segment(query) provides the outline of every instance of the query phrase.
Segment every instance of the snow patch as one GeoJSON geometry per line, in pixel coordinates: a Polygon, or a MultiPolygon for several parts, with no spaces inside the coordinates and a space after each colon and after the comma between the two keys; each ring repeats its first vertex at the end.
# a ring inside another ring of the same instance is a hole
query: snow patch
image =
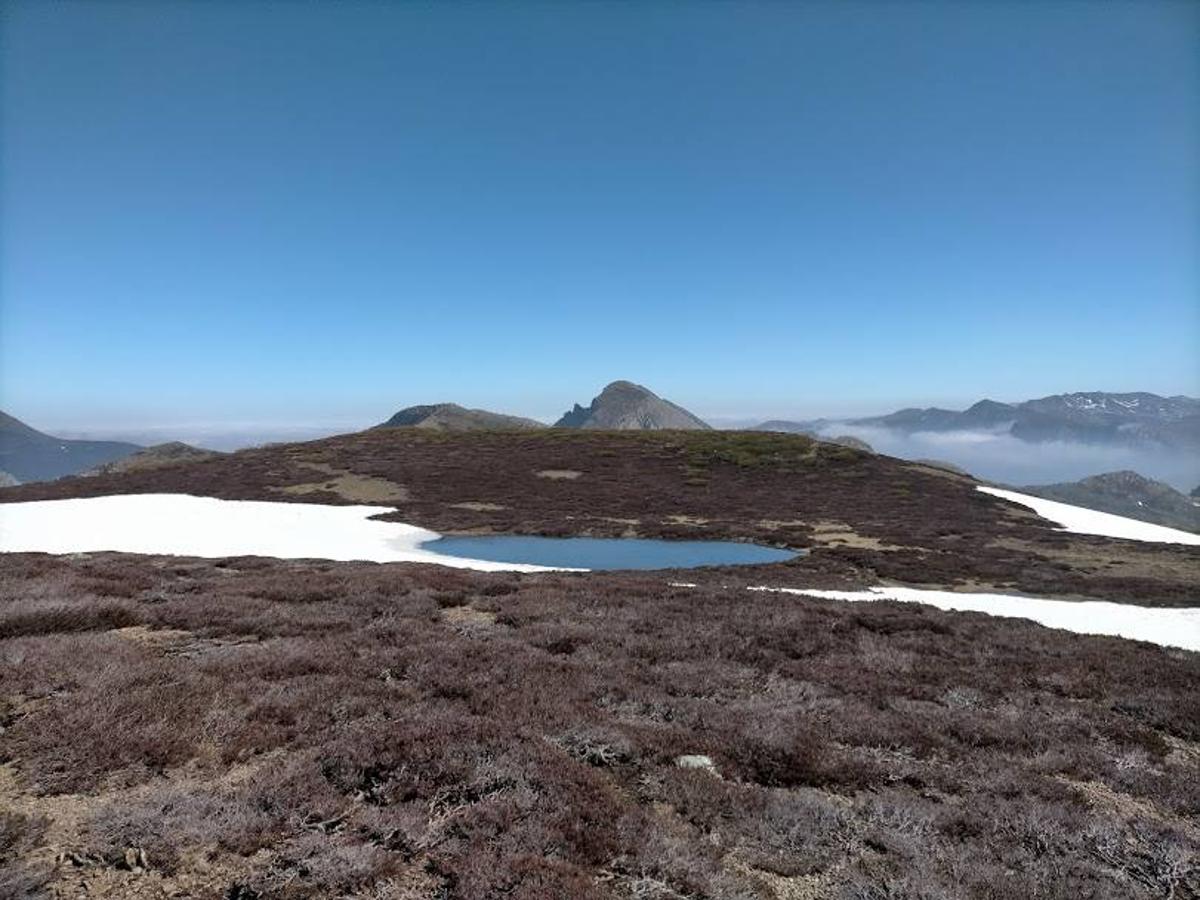
{"type": "Polygon", "coordinates": [[[1048,627],[1084,634],[1114,636],[1200,652],[1200,608],[1152,608],[1102,601],[1069,601],[986,593],[964,593],[903,587],[874,587],[860,591],[847,591],[758,586],[747,589],[855,602],[889,600],[927,604],[944,610],[979,612],[994,616],[1028,619],[1048,627]]]}
{"type": "Polygon", "coordinates": [[[0,552],[36,552],[61,553],[112,551],[217,558],[242,555],[384,562],[419,562],[486,571],[551,571],[548,567],[448,557],[419,547],[440,534],[408,524],[373,520],[368,517],[394,511],[377,505],[334,506],[317,504],[226,500],[178,494],[140,494],[0,504],[0,552]]]}
{"type": "Polygon", "coordinates": [[[1200,535],[1167,527],[1003,489],[979,485],[978,490],[990,495],[1005,499],[1031,509],[1040,516],[1061,526],[1062,530],[1069,532],[1160,543],[1174,543],[1200,546],[1200,535]]]}

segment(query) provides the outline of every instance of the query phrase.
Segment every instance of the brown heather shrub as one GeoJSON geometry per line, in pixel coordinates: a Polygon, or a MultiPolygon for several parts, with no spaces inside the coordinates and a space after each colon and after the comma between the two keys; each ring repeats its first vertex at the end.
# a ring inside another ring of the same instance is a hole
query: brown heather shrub
{"type": "Polygon", "coordinates": [[[127,605],[108,603],[89,605],[74,603],[55,604],[42,602],[24,603],[18,601],[7,605],[0,611],[0,639],[36,635],[113,629],[137,624],[140,620],[134,609],[127,605]]]}
{"type": "Polygon", "coordinates": [[[4,819],[0,883],[9,894],[77,883],[121,868],[127,849],[138,848],[167,888],[193,884],[201,856],[215,896],[276,897],[769,898],[784,883],[846,897],[1196,897],[1200,768],[1195,754],[1200,658],[1143,644],[1064,634],[1019,621],[956,615],[900,604],[851,605],[745,591],[729,572],[695,573],[696,589],[669,588],[662,573],[490,575],[419,566],[239,559],[213,562],[100,555],[81,561],[14,554],[0,559],[0,622],[38,621],[0,638],[0,758],[9,761],[27,804],[48,793],[86,792],[91,807],[67,847],[99,862],[52,872],[28,864],[42,826],[4,819]],[[117,602],[84,588],[100,572],[121,572],[149,589],[117,602]],[[460,630],[441,611],[462,606],[495,613],[495,621],[460,630]],[[711,756],[716,772],[676,766],[685,753],[711,756]]]}
{"type": "Polygon", "coordinates": [[[45,888],[52,877],[48,866],[28,863],[25,858],[34,849],[42,845],[49,822],[45,817],[35,816],[0,809],[0,897],[25,898],[39,898],[47,896],[45,888]]]}

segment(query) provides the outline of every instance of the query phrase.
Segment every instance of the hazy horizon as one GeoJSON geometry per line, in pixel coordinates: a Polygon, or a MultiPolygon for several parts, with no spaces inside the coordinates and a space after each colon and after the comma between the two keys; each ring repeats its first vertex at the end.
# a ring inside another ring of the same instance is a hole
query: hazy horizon
{"type": "MultiPolygon", "coordinates": [[[[841,420],[894,412],[896,408],[878,409],[834,415],[713,416],[684,404],[715,428],[749,428],[771,419],[832,419],[818,434],[825,439],[847,434],[865,440],[878,452],[907,459],[934,459],[958,465],[979,478],[1017,486],[1072,481],[1092,475],[1127,469],[1164,482],[1185,493],[1200,484],[1200,460],[1193,454],[1164,447],[1104,445],[1058,441],[1036,443],[1024,441],[1002,432],[979,430],[910,433],[869,425],[853,425],[841,420]]],[[[400,407],[372,415],[315,421],[261,420],[115,424],[102,421],[90,426],[67,423],[57,427],[25,420],[28,424],[67,439],[120,440],[147,445],[177,440],[214,450],[228,451],[268,443],[312,440],[378,425],[400,407]]],[[[518,405],[495,407],[493,411],[524,415],[551,425],[567,408],[546,416],[520,409],[518,405]]],[[[943,408],[964,409],[969,402],[943,408]]],[[[588,403],[590,395],[577,402],[588,403]]]]}
{"type": "MultiPolygon", "coordinates": [[[[390,403],[369,403],[356,399],[330,402],[323,410],[306,415],[283,416],[268,411],[259,416],[215,417],[200,418],[176,412],[157,415],[134,414],[119,408],[98,412],[94,408],[80,415],[10,408],[0,392],[0,409],[40,430],[69,430],[78,435],[178,429],[204,431],[271,429],[299,429],[362,428],[381,423],[397,411],[411,406],[446,403],[535,419],[551,425],[574,405],[589,403],[609,381],[603,381],[554,406],[532,403],[526,396],[496,397],[495,393],[448,396],[434,392],[424,396],[403,396],[390,403]]],[[[963,411],[981,400],[1015,403],[1060,394],[1087,393],[1153,393],[1164,397],[1185,396],[1200,399],[1200,392],[1194,395],[1183,392],[1164,393],[1140,387],[1114,388],[1102,386],[1051,390],[1020,397],[996,396],[963,398],[945,397],[912,397],[889,403],[882,400],[840,403],[835,399],[825,398],[789,404],[769,405],[751,396],[741,404],[727,400],[717,403],[689,393],[668,393],[654,384],[627,378],[682,406],[715,427],[739,428],[774,420],[788,421],[839,420],[884,415],[908,408],[938,408],[963,411]]]]}

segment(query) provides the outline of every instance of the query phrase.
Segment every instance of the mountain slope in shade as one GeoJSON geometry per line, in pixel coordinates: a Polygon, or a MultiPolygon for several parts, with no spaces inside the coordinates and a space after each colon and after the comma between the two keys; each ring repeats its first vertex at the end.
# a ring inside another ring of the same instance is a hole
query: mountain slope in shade
{"type": "Polygon", "coordinates": [[[587,408],[577,404],[555,423],[554,427],[615,430],[658,430],[662,429],[707,430],[710,426],[685,409],[658,396],[645,387],[626,381],[615,381],[606,386],[587,408]]]}
{"type": "Polygon", "coordinates": [[[1120,471],[1088,477],[1076,482],[1022,487],[1021,491],[1035,496],[1174,528],[1200,533],[1200,508],[1187,496],[1163,483],[1146,478],[1132,471],[1120,471]]]}
{"type": "Polygon", "coordinates": [[[142,449],[139,445],[125,442],[60,439],[40,432],[6,413],[0,412],[0,469],[21,482],[45,481],[79,473],[94,467],[120,458],[142,449]]]}
{"type": "Polygon", "coordinates": [[[938,431],[958,429],[991,429],[1011,424],[1019,415],[1017,408],[1011,405],[983,399],[966,410],[960,412],[933,407],[924,409],[908,408],[885,416],[856,420],[852,424],[865,424],[881,426],[909,432],[924,431],[938,431]]]}
{"type": "Polygon", "coordinates": [[[536,429],[546,427],[543,423],[530,419],[477,409],[468,409],[452,403],[410,406],[399,411],[388,420],[377,427],[413,427],[451,431],[460,431],[486,429],[536,429]]]}
{"type": "Polygon", "coordinates": [[[156,468],[186,462],[193,462],[225,455],[219,452],[196,447],[182,442],[175,441],[151,446],[137,451],[120,459],[94,467],[82,473],[86,476],[109,474],[156,468]]]}

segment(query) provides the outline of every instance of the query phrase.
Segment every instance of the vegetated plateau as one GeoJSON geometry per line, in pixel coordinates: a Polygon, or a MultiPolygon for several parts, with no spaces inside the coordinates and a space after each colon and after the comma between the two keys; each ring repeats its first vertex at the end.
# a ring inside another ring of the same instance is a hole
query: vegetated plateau
{"type": "Polygon", "coordinates": [[[385,429],[156,468],[6,488],[0,502],[150,491],[324,503],[376,503],[387,516],[443,532],[722,538],[812,549],[786,564],[669,573],[487,574],[416,565],[88,554],[0,556],[0,895],[435,898],[1200,897],[1200,655],[1119,639],[1073,635],[1025,622],[895,603],[850,604],[745,589],[749,586],[852,588],[889,582],[1174,606],[1196,606],[1200,554],[1193,548],[1067,534],[960,475],[793,435],[717,432],[467,432],[385,429]]]}

